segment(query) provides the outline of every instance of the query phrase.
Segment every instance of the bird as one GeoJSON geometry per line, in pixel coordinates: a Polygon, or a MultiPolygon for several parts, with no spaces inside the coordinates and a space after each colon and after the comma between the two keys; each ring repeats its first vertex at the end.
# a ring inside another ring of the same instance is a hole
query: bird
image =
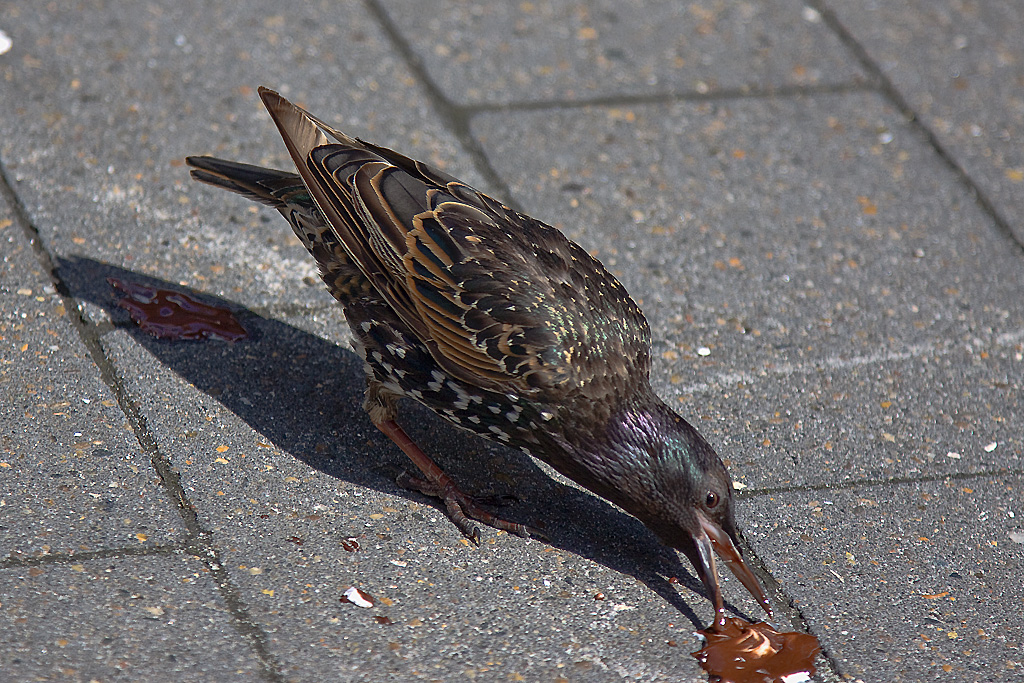
{"type": "Polygon", "coordinates": [[[441,499],[451,520],[469,538],[479,544],[478,522],[524,537],[544,538],[540,530],[502,519],[458,486],[406,433],[397,421],[399,399],[411,398],[458,427],[531,455],[642,521],[664,544],[686,555],[715,608],[714,627],[724,627],[725,613],[715,560],[720,557],[770,617],[773,610],[759,582],[743,558],[734,516],[732,479],[713,447],[651,388],[651,333],[646,317],[622,284],[592,255],[551,226],[519,212],[434,167],[391,150],[342,133],[267,87],[258,91],[287,148],[297,172],[275,170],[207,156],[186,157],[194,179],[244,196],[280,211],[316,262],[327,289],[341,303],[367,376],[364,407],[371,421],[413,461],[421,475],[400,474],[400,484],[441,499]]]}

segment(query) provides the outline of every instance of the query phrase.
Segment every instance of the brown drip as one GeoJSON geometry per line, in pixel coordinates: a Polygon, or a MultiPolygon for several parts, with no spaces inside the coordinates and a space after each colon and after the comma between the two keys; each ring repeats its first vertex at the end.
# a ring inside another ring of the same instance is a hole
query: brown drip
{"type": "Polygon", "coordinates": [[[127,310],[134,321],[146,332],[159,338],[178,340],[196,340],[206,338],[214,338],[232,342],[245,338],[249,335],[229,309],[205,304],[179,291],[154,288],[108,276],[107,281],[123,294],[117,301],[118,306],[127,310]]]}
{"type": "Polygon", "coordinates": [[[817,640],[813,635],[794,632],[780,633],[764,622],[752,624],[738,618],[728,618],[721,629],[708,628],[697,632],[706,639],[705,647],[692,654],[708,674],[710,683],[784,683],[782,678],[805,672],[810,678],[815,672],[814,660],[821,650],[817,640]]]}

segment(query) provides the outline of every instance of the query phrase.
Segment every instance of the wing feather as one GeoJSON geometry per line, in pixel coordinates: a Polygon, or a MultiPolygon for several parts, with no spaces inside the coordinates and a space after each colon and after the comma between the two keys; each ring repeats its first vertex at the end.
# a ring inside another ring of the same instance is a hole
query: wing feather
{"type": "Polygon", "coordinates": [[[631,375],[649,372],[647,322],[620,284],[595,260],[553,228],[522,215],[436,169],[392,151],[341,134],[268,89],[259,90],[283,137],[303,182],[353,262],[446,371],[460,379],[490,390],[557,393],[580,387],[592,393],[634,384],[631,375]],[[611,355],[621,370],[621,382],[587,376],[596,355],[611,355]],[[620,332],[604,332],[608,321],[625,323],[620,332]]]}

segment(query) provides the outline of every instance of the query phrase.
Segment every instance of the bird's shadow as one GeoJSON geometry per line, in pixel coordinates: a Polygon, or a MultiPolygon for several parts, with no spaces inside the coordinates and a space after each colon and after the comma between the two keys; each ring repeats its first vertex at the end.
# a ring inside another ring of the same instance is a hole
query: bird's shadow
{"type": "MultiPolygon", "coordinates": [[[[423,502],[425,497],[397,486],[394,475],[410,464],[398,449],[379,449],[394,456],[383,462],[358,446],[370,439],[386,444],[387,438],[375,430],[361,407],[365,385],[362,361],[352,351],[283,322],[262,316],[238,303],[85,257],[72,256],[57,259],[58,277],[73,298],[99,306],[109,313],[114,326],[125,330],[137,343],[190,384],[214,398],[283,451],[326,474],[366,488],[423,502]],[[157,338],[139,328],[117,304],[117,296],[107,278],[181,292],[204,303],[232,310],[250,336],[235,343],[216,341],[176,341],[157,338]]],[[[528,456],[458,430],[409,400],[401,406],[410,435],[434,455],[443,449],[439,462],[467,493],[513,494],[517,501],[501,509],[502,516],[534,526],[542,520],[550,544],[637,579],[676,608],[699,629],[702,622],[667,577],[678,577],[679,582],[703,596],[703,589],[674,551],[662,545],[638,520],[602,500],[550,478],[528,456]]],[[[452,526],[453,539],[459,532],[452,526]]]]}

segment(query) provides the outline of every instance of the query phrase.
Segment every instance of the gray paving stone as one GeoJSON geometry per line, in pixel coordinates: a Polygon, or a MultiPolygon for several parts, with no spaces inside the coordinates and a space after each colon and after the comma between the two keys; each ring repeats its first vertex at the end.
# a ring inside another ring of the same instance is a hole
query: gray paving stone
{"type": "Polygon", "coordinates": [[[262,669],[243,638],[233,628],[230,617],[202,563],[194,557],[170,555],[92,559],[79,563],[38,565],[0,570],[0,665],[5,681],[98,681],[117,680],[196,681],[252,681],[262,669]]]}
{"type": "Polygon", "coordinates": [[[257,85],[276,87],[339,127],[382,144],[402,143],[403,149],[478,181],[463,153],[433,116],[423,92],[360,2],[304,4],[289,8],[287,19],[278,2],[213,7],[198,1],[123,8],[120,4],[14,6],[4,14],[3,28],[14,44],[0,62],[0,151],[10,178],[49,250],[54,254],[87,256],[224,294],[257,307],[287,301],[323,305],[331,300],[321,286],[301,286],[317,272],[288,227],[244,200],[191,181],[182,160],[188,154],[214,154],[248,162],[290,167],[283,143],[254,91],[257,85]]]}
{"type": "Polygon", "coordinates": [[[29,289],[31,293],[19,296],[51,298],[56,292],[52,285],[45,276],[36,256],[20,225],[15,222],[15,213],[4,199],[0,197],[0,285],[5,293],[16,292],[20,289],[29,289]]]}
{"type": "Polygon", "coordinates": [[[1024,101],[1020,94],[1024,79],[1024,44],[1019,38],[1024,21],[1024,5],[1017,2],[965,2],[961,0],[918,0],[899,4],[859,0],[828,3],[844,26],[862,46],[928,128],[934,132],[956,162],[975,180],[994,204],[1020,242],[1024,242],[1024,101]]]}
{"type": "Polygon", "coordinates": [[[1020,351],[998,347],[981,353],[958,349],[951,352],[836,367],[798,366],[779,374],[755,376],[698,387],[680,407],[700,417],[697,425],[728,460],[733,476],[744,488],[844,485],[859,482],[1009,470],[1017,473],[1024,470],[1020,351]]]}
{"type": "Polygon", "coordinates": [[[793,357],[854,356],[904,349],[924,339],[970,339],[974,335],[1017,333],[1024,328],[1024,306],[1017,295],[1024,281],[1017,254],[930,149],[879,97],[860,94],[700,104],[648,105],[476,116],[472,126],[495,165],[530,214],[552,223],[598,255],[623,281],[654,321],[658,339],[677,342],[661,349],[695,361],[698,346],[711,348],[711,358],[779,353],[763,361],[793,361],[793,357]]]}
{"type": "Polygon", "coordinates": [[[122,547],[143,548],[177,541],[185,531],[179,514],[158,483],[149,462],[89,354],[69,322],[63,300],[56,294],[10,210],[0,205],[0,239],[6,244],[0,275],[0,417],[0,476],[3,482],[0,506],[0,558],[70,554],[122,547]]]}
{"type": "Polygon", "coordinates": [[[1019,579],[1024,554],[1019,541],[1022,523],[1024,481],[1019,474],[831,490],[799,491],[759,496],[748,502],[762,522],[747,525],[746,536],[777,578],[783,582],[846,679],[901,682],[938,681],[1008,681],[1021,679],[1021,639],[1024,632],[1024,589],[1019,579]]]}
{"type": "Polygon", "coordinates": [[[528,2],[465,3],[458,0],[432,0],[410,4],[395,0],[379,1],[447,99],[459,104],[497,104],[573,100],[667,93],[764,90],[793,86],[846,85],[857,82],[861,72],[852,54],[821,24],[819,16],[796,1],[780,0],[758,3],[594,2],[582,3],[563,0],[528,2]]]}

